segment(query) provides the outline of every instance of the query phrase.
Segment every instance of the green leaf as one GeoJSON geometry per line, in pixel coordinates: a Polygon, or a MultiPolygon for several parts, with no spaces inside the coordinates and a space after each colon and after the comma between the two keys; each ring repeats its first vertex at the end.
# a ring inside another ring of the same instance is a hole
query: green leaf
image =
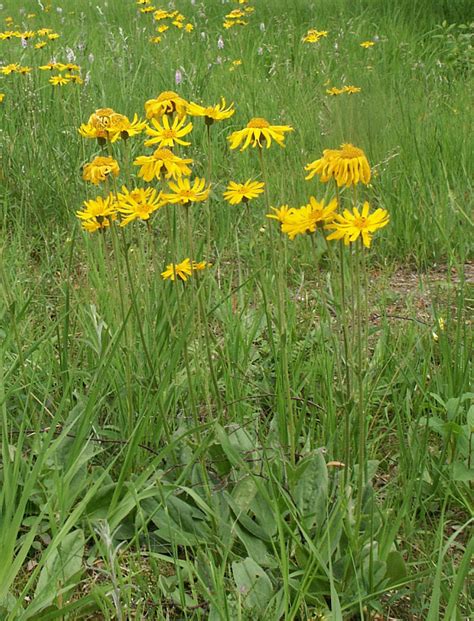
{"type": "Polygon", "coordinates": [[[246,609],[263,614],[273,595],[273,588],[270,579],[262,568],[251,558],[246,558],[244,561],[232,563],[232,570],[234,579],[238,592],[242,598],[243,604],[246,609]]]}
{"type": "Polygon", "coordinates": [[[82,567],[85,541],[83,531],[79,529],[66,534],[62,541],[53,551],[47,559],[40,573],[34,596],[40,606],[38,607],[33,604],[34,610],[40,610],[53,603],[53,601],[58,591],[64,587],[72,577],[81,571],[82,567]]]}
{"type": "Polygon", "coordinates": [[[386,569],[385,578],[389,581],[389,585],[396,584],[404,579],[407,575],[407,570],[405,562],[400,552],[396,550],[392,550],[387,556],[386,563],[386,569]]]}
{"type": "Polygon", "coordinates": [[[296,504],[306,528],[310,529],[316,525],[320,528],[326,519],[328,496],[328,476],[327,467],[323,455],[319,451],[304,460],[310,462],[308,463],[296,485],[296,489],[295,494],[296,504]]]}

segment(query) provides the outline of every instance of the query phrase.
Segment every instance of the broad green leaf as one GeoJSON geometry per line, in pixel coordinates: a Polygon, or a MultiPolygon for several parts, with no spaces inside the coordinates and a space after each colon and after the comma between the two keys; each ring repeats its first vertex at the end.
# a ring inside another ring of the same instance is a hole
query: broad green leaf
{"type": "Polygon", "coordinates": [[[247,609],[258,613],[263,614],[273,595],[273,588],[270,579],[262,568],[251,558],[246,558],[244,561],[232,563],[232,570],[234,579],[238,593],[241,597],[244,605],[247,609]]]}
{"type": "Polygon", "coordinates": [[[308,464],[296,485],[296,489],[295,494],[296,504],[305,526],[310,529],[316,525],[321,527],[326,517],[328,497],[328,476],[327,467],[323,455],[319,451],[307,458],[308,464]]]}

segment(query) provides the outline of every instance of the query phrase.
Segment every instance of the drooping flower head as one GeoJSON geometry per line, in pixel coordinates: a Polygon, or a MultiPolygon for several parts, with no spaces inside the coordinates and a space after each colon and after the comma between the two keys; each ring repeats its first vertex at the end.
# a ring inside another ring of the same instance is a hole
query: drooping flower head
{"type": "Polygon", "coordinates": [[[170,182],[169,187],[172,191],[172,193],[165,193],[162,198],[167,202],[173,204],[182,204],[186,205],[191,202],[200,202],[204,201],[208,198],[210,191],[210,186],[205,187],[206,182],[204,178],[195,178],[192,185],[189,178],[177,178],[176,182],[170,182]]]}
{"type": "Polygon", "coordinates": [[[176,264],[172,263],[167,265],[165,270],[160,274],[164,280],[169,279],[172,281],[179,279],[183,281],[187,281],[189,277],[193,275],[193,272],[203,270],[211,266],[211,264],[205,261],[197,262],[191,261],[188,257],[181,262],[176,264]]]}
{"type": "Polygon", "coordinates": [[[284,147],[284,134],[293,130],[292,126],[272,126],[265,118],[252,118],[245,128],[241,130],[233,132],[228,138],[231,149],[236,149],[243,141],[242,151],[249,146],[262,148],[263,146],[270,147],[273,139],[282,147],[284,147]]]}
{"type": "Polygon", "coordinates": [[[173,116],[175,113],[179,119],[183,118],[187,112],[187,102],[175,92],[171,91],[164,91],[157,98],[146,101],[145,106],[146,117],[149,119],[154,118],[160,118],[164,115],[173,116]]]}
{"type": "Polygon", "coordinates": [[[168,149],[162,148],[158,148],[151,156],[140,156],[135,159],[134,164],[141,167],[138,175],[148,182],[152,181],[155,177],[159,180],[162,175],[167,179],[171,178],[176,179],[183,176],[188,176],[192,172],[188,165],[193,163],[193,159],[184,159],[177,156],[168,149]]]}
{"type": "Polygon", "coordinates": [[[181,139],[193,130],[193,125],[191,122],[186,125],[186,118],[184,115],[182,118],[176,117],[171,127],[168,116],[164,115],[162,118],[162,124],[154,118],[150,119],[154,129],[149,126],[146,130],[146,134],[152,137],[145,142],[145,146],[150,146],[157,143],[161,147],[174,147],[176,143],[185,146],[189,146],[191,143],[181,139]]]}
{"type": "Polygon", "coordinates": [[[351,144],[342,144],[340,149],[325,149],[321,158],[307,165],[304,169],[309,173],[306,177],[307,181],[318,174],[322,182],[329,182],[332,178],[336,180],[338,187],[355,185],[360,182],[366,185],[370,182],[371,172],[367,158],[363,150],[358,148],[351,144]]]}
{"type": "Polygon", "coordinates": [[[130,191],[124,186],[122,186],[122,192],[117,194],[117,210],[123,216],[120,225],[122,227],[137,219],[146,221],[150,218],[151,214],[166,204],[162,199],[162,195],[152,188],[136,188],[130,191]]]}
{"type": "Polygon", "coordinates": [[[116,218],[116,203],[115,198],[111,193],[105,198],[99,196],[95,198],[84,202],[84,210],[76,212],[76,216],[82,221],[82,225],[84,229],[90,232],[94,232],[101,229],[104,229],[110,226],[110,222],[116,218]]]}
{"type": "Polygon", "coordinates": [[[226,102],[224,98],[221,98],[221,103],[214,106],[203,107],[195,103],[189,103],[187,109],[190,116],[199,116],[204,117],[207,125],[212,125],[215,121],[219,121],[230,118],[234,113],[233,103],[226,108],[226,102]]]}
{"type": "Polygon", "coordinates": [[[240,204],[241,202],[246,203],[264,192],[264,183],[262,182],[253,181],[249,179],[244,183],[238,183],[231,181],[227,187],[227,190],[223,193],[224,199],[228,201],[232,205],[240,204]]]}
{"type": "Polygon", "coordinates": [[[109,175],[117,177],[120,171],[118,163],[115,159],[109,156],[105,157],[101,156],[97,156],[91,162],[86,164],[83,169],[83,179],[97,185],[101,182],[106,181],[109,175]]]}
{"type": "Polygon", "coordinates": [[[334,221],[326,225],[325,228],[335,230],[327,238],[328,240],[339,239],[343,239],[346,246],[354,242],[361,236],[364,246],[370,247],[373,233],[379,229],[385,227],[389,221],[389,215],[386,210],[379,208],[369,216],[369,202],[364,202],[361,213],[355,206],[351,212],[345,208],[342,214],[336,214],[334,221]]]}

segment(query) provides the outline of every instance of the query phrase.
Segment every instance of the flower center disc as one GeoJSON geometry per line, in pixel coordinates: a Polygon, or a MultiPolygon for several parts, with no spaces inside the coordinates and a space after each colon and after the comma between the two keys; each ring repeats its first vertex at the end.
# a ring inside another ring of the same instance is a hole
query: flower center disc
{"type": "Polygon", "coordinates": [[[364,152],[360,149],[356,147],[351,144],[343,144],[340,152],[340,156],[345,159],[356,159],[364,156],[364,152]]]}
{"type": "Polygon", "coordinates": [[[261,129],[270,127],[270,124],[266,119],[258,117],[259,118],[255,118],[251,119],[247,125],[247,128],[257,128],[261,129]]]}

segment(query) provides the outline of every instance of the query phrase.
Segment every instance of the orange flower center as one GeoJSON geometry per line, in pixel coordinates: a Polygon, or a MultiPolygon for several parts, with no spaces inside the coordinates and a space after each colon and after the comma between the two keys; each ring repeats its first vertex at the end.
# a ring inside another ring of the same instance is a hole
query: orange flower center
{"type": "Polygon", "coordinates": [[[365,157],[364,151],[360,149],[351,144],[342,144],[339,152],[339,156],[344,159],[357,159],[361,157],[365,157]]]}
{"type": "Polygon", "coordinates": [[[356,218],[354,221],[354,226],[359,229],[361,230],[365,228],[366,228],[367,222],[367,218],[361,217],[360,218],[356,218]]]}
{"type": "Polygon", "coordinates": [[[167,149],[157,149],[154,154],[154,157],[159,160],[165,161],[166,160],[172,160],[174,157],[173,153],[167,149]]]}
{"type": "Polygon", "coordinates": [[[250,120],[248,124],[247,123],[247,128],[257,128],[261,129],[270,127],[270,124],[266,119],[258,117],[250,120]]]}
{"type": "Polygon", "coordinates": [[[172,129],[164,129],[162,132],[162,138],[167,139],[172,139],[176,137],[175,131],[172,129]]]}

